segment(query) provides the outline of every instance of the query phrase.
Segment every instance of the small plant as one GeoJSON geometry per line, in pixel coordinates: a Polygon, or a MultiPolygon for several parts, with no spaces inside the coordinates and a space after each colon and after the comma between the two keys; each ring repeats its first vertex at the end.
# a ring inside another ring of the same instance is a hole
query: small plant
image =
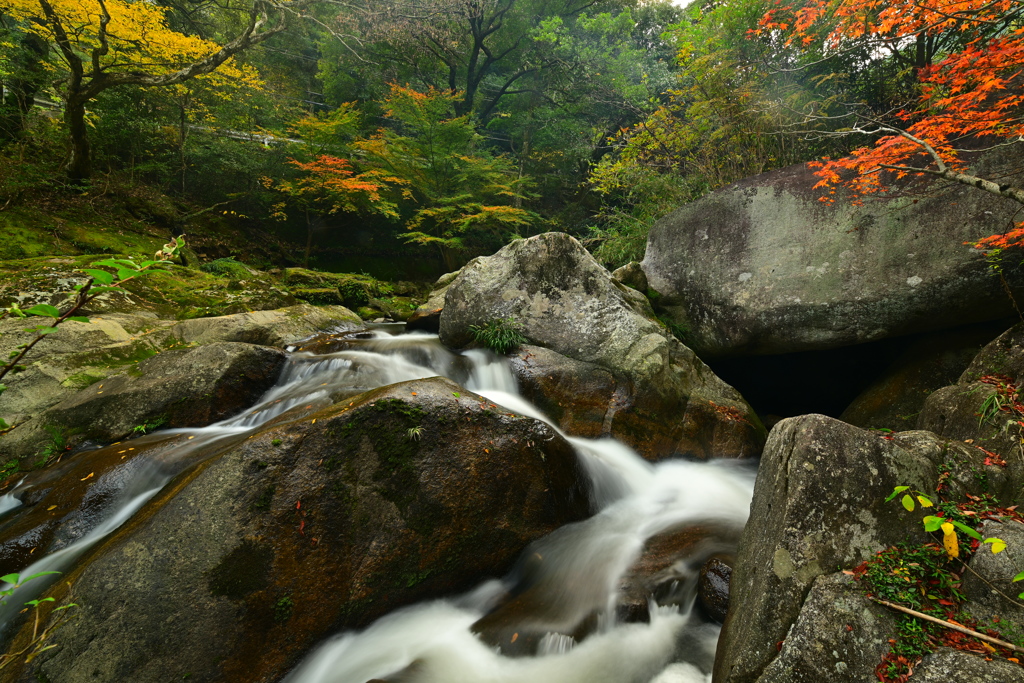
{"type": "Polygon", "coordinates": [[[274,446],[279,446],[283,443],[282,439],[276,438],[271,441],[271,445],[274,446]]]}
{"type": "MultiPolygon", "coordinates": [[[[50,621],[49,625],[40,630],[40,620],[39,607],[44,603],[56,601],[51,597],[25,601],[26,611],[32,608],[34,619],[32,637],[24,648],[17,652],[10,652],[0,655],[0,670],[22,657],[27,664],[44,652],[57,647],[52,644],[46,646],[46,640],[52,635],[55,630],[65,623],[71,617],[66,610],[77,606],[77,603],[70,603],[54,608],[50,614],[57,613],[57,618],[50,621]]],[[[16,590],[28,582],[43,576],[61,573],[54,571],[44,571],[22,578],[18,573],[10,574],[0,577],[0,582],[10,585],[7,589],[0,591],[0,604],[6,604],[6,598],[14,594],[16,590]]]]}
{"type": "Polygon", "coordinates": [[[471,325],[469,329],[472,333],[475,341],[499,354],[505,355],[521,344],[527,343],[528,339],[521,333],[522,325],[510,316],[505,318],[499,318],[486,323],[481,326],[471,325]]]}
{"type": "Polygon", "coordinates": [[[133,432],[134,435],[144,435],[156,430],[167,424],[168,420],[167,416],[158,416],[134,427],[133,432]]]}
{"type": "Polygon", "coordinates": [[[276,602],[273,607],[274,615],[274,620],[277,622],[282,622],[287,621],[290,617],[294,608],[294,602],[290,596],[291,595],[285,595],[276,602]]]}
{"type": "Polygon", "coordinates": [[[419,441],[423,432],[423,426],[416,426],[408,429],[406,433],[408,439],[412,440],[419,441]]]}
{"type": "Polygon", "coordinates": [[[39,468],[44,467],[50,463],[55,458],[59,460],[60,456],[68,449],[67,438],[63,431],[59,427],[51,426],[47,426],[43,429],[50,435],[50,439],[40,452],[40,458],[34,465],[39,468]]]}

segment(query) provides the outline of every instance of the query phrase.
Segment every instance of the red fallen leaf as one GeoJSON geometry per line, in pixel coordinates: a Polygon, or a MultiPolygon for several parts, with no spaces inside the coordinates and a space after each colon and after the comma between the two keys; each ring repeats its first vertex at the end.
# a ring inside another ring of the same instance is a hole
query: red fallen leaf
{"type": "Polygon", "coordinates": [[[947,599],[939,599],[938,602],[943,605],[948,606],[952,606],[956,603],[947,599]]]}
{"type": "Polygon", "coordinates": [[[784,640],[781,640],[776,643],[776,648],[780,653],[783,646],[784,640]]]}
{"type": "Polygon", "coordinates": [[[295,506],[297,510],[301,508],[301,500],[297,500],[296,505],[297,506],[295,506]]]}
{"type": "Polygon", "coordinates": [[[300,522],[299,529],[299,533],[304,536],[304,530],[303,532],[306,523],[304,519],[300,522]]]}

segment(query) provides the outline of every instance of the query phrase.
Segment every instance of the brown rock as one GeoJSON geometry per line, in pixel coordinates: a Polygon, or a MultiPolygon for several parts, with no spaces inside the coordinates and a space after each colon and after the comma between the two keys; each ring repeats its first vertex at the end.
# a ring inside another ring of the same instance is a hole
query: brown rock
{"type": "Polygon", "coordinates": [[[698,596],[700,603],[711,618],[720,623],[724,622],[729,604],[729,588],[732,572],[732,557],[714,556],[707,560],[701,568],[698,586],[698,596]]]}
{"type": "Polygon", "coordinates": [[[504,573],[528,542],[587,514],[588,502],[577,459],[570,445],[540,421],[511,414],[445,379],[435,378],[398,384],[371,391],[310,416],[270,427],[179,479],[69,577],[75,585],[75,600],[90,607],[55,634],[54,658],[31,664],[36,673],[69,683],[90,680],[166,681],[191,673],[196,680],[276,681],[315,644],[338,630],[361,627],[396,608],[430,597],[464,591],[485,577],[504,573]],[[131,586],[131,590],[111,591],[110,586],[131,586]]]}

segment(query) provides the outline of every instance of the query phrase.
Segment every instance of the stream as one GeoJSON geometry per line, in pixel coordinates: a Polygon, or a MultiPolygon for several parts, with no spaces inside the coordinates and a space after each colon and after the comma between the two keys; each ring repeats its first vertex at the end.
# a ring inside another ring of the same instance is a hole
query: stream
{"type": "MultiPolygon", "coordinates": [[[[755,472],[750,464],[673,460],[652,464],[618,441],[567,436],[591,480],[593,517],[560,529],[530,545],[515,572],[485,582],[465,595],[443,598],[400,609],[359,632],[339,633],[313,651],[284,680],[288,683],[365,683],[374,679],[405,683],[514,683],[523,682],[692,683],[708,681],[719,629],[694,609],[699,565],[711,552],[731,552],[748,513],[755,472]],[[698,526],[723,531],[675,561],[670,578],[649,601],[649,622],[625,623],[618,607],[621,583],[652,536],[698,526]],[[536,636],[528,645],[505,653],[476,635],[512,595],[531,594],[527,608],[515,611],[502,628],[536,636]]],[[[21,577],[48,571],[63,573],[139,511],[177,475],[203,461],[217,456],[274,420],[288,420],[382,385],[442,375],[514,412],[552,423],[520,395],[507,361],[485,350],[455,353],[442,346],[435,335],[378,330],[347,335],[327,353],[292,352],[278,382],[250,410],[205,428],[166,430],[74,456],[41,476],[25,479],[0,498],[0,563],[21,568],[21,577]],[[83,482],[80,493],[63,492],[56,479],[83,482]],[[70,504],[72,511],[40,521],[43,512],[70,504]]],[[[22,604],[42,593],[59,575],[50,575],[23,584],[0,609],[0,635],[16,620],[22,604]]]]}

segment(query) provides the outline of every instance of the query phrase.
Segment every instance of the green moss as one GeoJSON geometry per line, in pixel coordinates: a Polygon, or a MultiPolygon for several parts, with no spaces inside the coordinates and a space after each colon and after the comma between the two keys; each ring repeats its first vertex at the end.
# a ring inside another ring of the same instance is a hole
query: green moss
{"type": "Polygon", "coordinates": [[[93,384],[102,380],[105,376],[101,374],[94,374],[89,371],[83,371],[70,376],[60,383],[64,386],[77,390],[83,389],[93,384]]]}
{"type": "Polygon", "coordinates": [[[267,588],[269,574],[273,560],[273,550],[269,547],[248,539],[229,553],[209,574],[207,580],[210,593],[216,596],[223,596],[233,599],[242,599],[253,592],[267,588]]]}
{"type": "Polygon", "coordinates": [[[344,451],[324,461],[326,471],[332,471],[348,458],[350,453],[355,451],[366,437],[378,457],[378,466],[373,475],[377,490],[382,496],[395,504],[404,515],[412,501],[418,496],[419,484],[415,464],[421,441],[409,436],[410,431],[420,426],[425,414],[420,408],[400,399],[389,398],[375,401],[349,414],[348,419],[341,427],[331,429],[332,434],[340,438],[344,444],[344,451]]]}
{"type": "Polygon", "coordinates": [[[272,484],[265,488],[253,503],[250,508],[256,511],[266,511],[270,509],[272,503],[273,497],[276,492],[276,486],[272,484]]]}
{"type": "Polygon", "coordinates": [[[290,595],[285,595],[276,602],[273,607],[274,619],[277,622],[284,622],[288,620],[293,612],[294,602],[290,595]]]}
{"type": "Polygon", "coordinates": [[[201,265],[199,270],[213,275],[238,280],[244,279],[253,275],[247,266],[233,258],[227,258],[220,258],[201,265]]]}
{"type": "Polygon", "coordinates": [[[312,304],[319,305],[341,305],[343,300],[336,288],[292,288],[291,293],[297,298],[312,304]]]}

